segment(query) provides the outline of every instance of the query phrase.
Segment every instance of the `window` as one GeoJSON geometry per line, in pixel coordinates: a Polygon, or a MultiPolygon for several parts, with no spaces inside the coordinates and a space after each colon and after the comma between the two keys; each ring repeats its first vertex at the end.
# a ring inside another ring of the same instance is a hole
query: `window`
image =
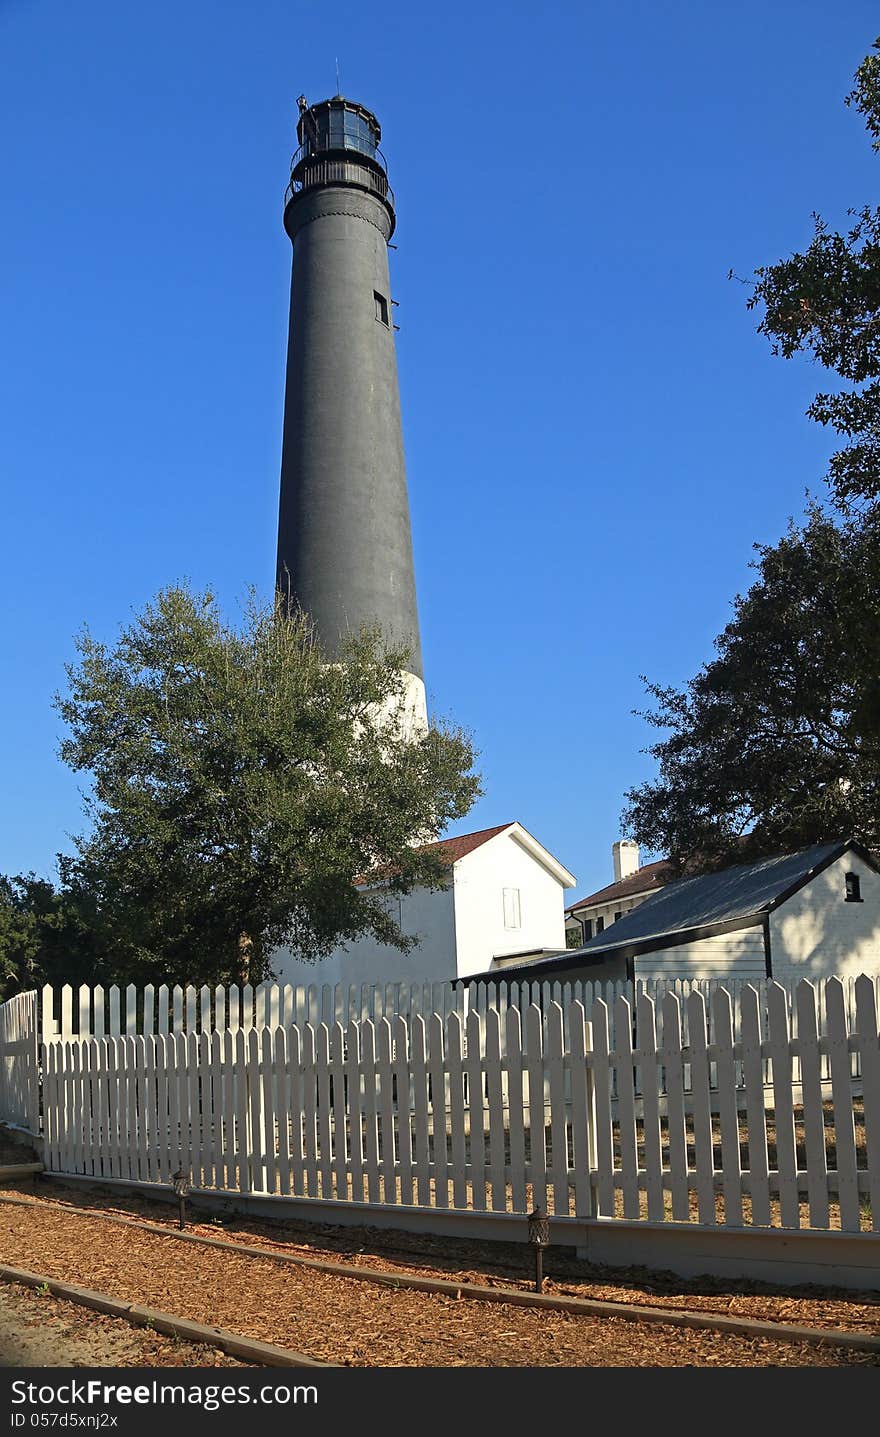
{"type": "Polygon", "coordinates": [[[845,901],[850,902],[863,902],[860,890],[860,877],[854,873],[850,872],[845,875],[845,901]]]}
{"type": "Polygon", "coordinates": [[[587,941],[593,937],[593,923],[592,919],[585,919],[583,922],[583,933],[584,941],[587,941]]]}
{"type": "Polygon", "coordinates": [[[600,916],[596,918],[596,931],[597,935],[604,931],[605,923],[604,917],[600,916]]]}
{"type": "Polygon", "coordinates": [[[622,916],[622,911],[617,911],[614,915],[614,922],[618,921],[622,916]]]}
{"type": "Polygon", "coordinates": [[[388,327],[389,325],[389,312],[387,299],[378,292],[374,291],[375,311],[375,318],[388,327]]]}
{"type": "Polygon", "coordinates": [[[519,929],[521,924],[520,890],[516,888],[503,888],[503,897],[504,925],[506,929],[519,929]]]}

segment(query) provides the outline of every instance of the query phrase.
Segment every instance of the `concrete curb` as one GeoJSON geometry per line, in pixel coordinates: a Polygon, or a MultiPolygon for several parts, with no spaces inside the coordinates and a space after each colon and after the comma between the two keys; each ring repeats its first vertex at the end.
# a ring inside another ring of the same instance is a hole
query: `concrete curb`
{"type": "MultiPolygon", "coordinates": [[[[147,1231],[166,1238],[274,1262],[296,1266],[379,1286],[428,1292],[460,1299],[500,1303],[586,1316],[609,1317],[635,1322],[651,1322],[687,1328],[717,1331],[784,1342],[841,1347],[880,1354],[880,1337],[838,1329],[825,1329],[736,1317],[601,1300],[548,1295],[511,1288],[493,1287],[418,1276],[396,1269],[381,1271],[339,1262],[302,1257],[259,1246],[206,1237],[115,1214],[97,1213],[60,1204],[50,1204],[66,1212],[147,1231]]],[[[0,1195],[0,1203],[39,1208],[40,1202],[0,1195]]]]}
{"type": "Polygon", "coordinates": [[[233,1356],[252,1361],[256,1365],[286,1367],[328,1368],[336,1365],[313,1359],[288,1349],[246,1338],[221,1328],[208,1326],[158,1310],[112,1298],[108,1295],[0,1263],[0,1281],[19,1284],[34,1288],[46,1288],[51,1295],[126,1321],[135,1326],[149,1326],[160,1333],[215,1347],[233,1356]]]}

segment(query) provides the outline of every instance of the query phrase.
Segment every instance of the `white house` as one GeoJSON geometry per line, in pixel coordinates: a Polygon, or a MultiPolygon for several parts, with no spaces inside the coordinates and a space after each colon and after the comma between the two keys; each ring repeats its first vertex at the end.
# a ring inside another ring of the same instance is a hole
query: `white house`
{"type": "Polygon", "coordinates": [[[445,888],[433,891],[420,887],[404,897],[389,896],[403,932],[420,940],[408,954],[366,938],[337,948],[327,959],[315,963],[303,962],[288,950],[277,951],[271,964],[278,982],[311,985],[444,982],[487,971],[499,957],[538,958],[565,950],[564,890],[575,885],[575,877],[516,821],[432,844],[448,865],[449,875],[445,888]]]}
{"type": "Polygon", "coordinates": [[[571,947],[579,947],[604,931],[630,911],[658,891],[669,879],[672,865],[666,859],[640,867],[639,845],[631,841],[621,840],[612,845],[614,881],[601,889],[574,902],[565,909],[567,941],[571,947]]]}
{"type": "MultiPolygon", "coordinates": [[[[522,968],[530,977],[607,979],[706,978],[776,979],[781,982],[880,973],[880,871],[872,855],[859,844],[847,841],[816,845],[793,854],[767,858],[714,873],[669,883],[601,934],[577,949],[522,968]]],[[[504,965],[506,973],[516,971],[517,965],[504,965]]]]}

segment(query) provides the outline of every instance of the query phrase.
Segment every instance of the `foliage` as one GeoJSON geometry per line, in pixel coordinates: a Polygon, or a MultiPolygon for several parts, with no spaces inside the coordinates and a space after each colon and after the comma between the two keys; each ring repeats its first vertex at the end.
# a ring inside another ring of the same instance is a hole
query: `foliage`
{"type": "MultiPolygon", "coordinates": [[[[819,215],[814,215],[814,237],[806,251],[755,271],[756,281],[747,306],[763,311],[757,331],[770,338],[773,352],[789,359],[798,352],[810,352],[824,368],[838,375],[848,387],[818,394],[806,413],[847,441],[831,458],[828,477],[837,503],[846,511],[880,495],[880,208],[868,206],[850,211],[853,223],[843,235],[830,229],[819,215]]],[[[875,150],[880,150],[880,53],[868,55],[855,73],[855,87],[845,101],[862,113],[875,150]]],[[[880,51],[880,39],[872,48],[880,51]]]]}
{"type": "Polygon", "coordinates": [[[648,749],[660,765],[658,778],[628,792],[623,826],[644,848],[668,855],[686,872],[710,868],[819,841],[856,836],[869,845],[880,846],[880,506],[873,506],[862,517],[839,523],[812,505],[803,528],[793,527],[776,546],[758,546],[757,581],[734,605],[734,617],[716,641],[717,655],[681,690],[646,684],[657,708],[643,717],[668,735],[648,749]]]}
{"type": "Polygon", "coordinates": [[[78,840],[66,877],[94,897],[103,936],[113,954],[114,975],[146,981],[257,981],[268,973],[273,949],[289,944],[300,958],[314,959],[365,933],[405,951],[415,940],[402,934],[388,900],[420,884],[437,887],[445,878],[439,856],[423,845],[468,811],[480,790],[470,739],[448,724],[408,739],[403,730],[405,652],[384,645],[376,630],[353,636],[337,663],[326,663],[308,620],[281,603],[262,607],[251,594],[240,629],[223,621],[213,596],[180,586],[162,590],[109,649],[84,630],[77,642],[79,662],[68,668],[69,692],[55,701],[70,730],[60,754],[73,769],[92,773],[91,831],[78,840]],[[379,874],[378,890],[354,886],[358,875],[379,874]]]}
{"type": "Polygon", "coordinates": [[[94,900],[75,883],[63,883],[58,887],[32,873],[13,877],[0,876],[0,1001],[20,991],[49,982],[97,982],[107,975],[109,959],[100,935],[100,926],[94,900]]]}

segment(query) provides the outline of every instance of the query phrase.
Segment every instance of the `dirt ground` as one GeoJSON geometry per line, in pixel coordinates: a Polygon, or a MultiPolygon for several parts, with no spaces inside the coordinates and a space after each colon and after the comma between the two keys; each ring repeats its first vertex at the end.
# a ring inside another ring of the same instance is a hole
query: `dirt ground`
{"type": "Polygon", "coordinates": [[[0,1367],[141,1367],[206,1366],[241,1367],[241,1363],[214,1348],[194,1344],[133,1327],[120,1319],[112,1318],[18,1285],[0,1284],[0,1367]]]}
{"type": "MultiPolygon", "coordinates": [[[[27,1207],[0,1204],[0,1260],[292,1348],[333,1363],[356,1366],[825,1366],[880,1365],[876,1355],[607,1318],[588,1318],[367,1285],[350,1279],[187,1244],[69,1212],[58,1198],[95,1203],[94,1195],[42,1184],[55,1201],[37,1200],[27,1207]]],[[[730,1284],[686,1283],[667,1275],[638,1286],[636,1277],[588,1270],[557,1255],[547,1290],[718,1311],[801,1322],[807,1309],[820,1325],[879,1330],[880,1305],[861,1294],[795,1295],[750,1289],[736,1292],[730,1284]]],[[[234,1229],[209,1222],[193,1230],[315,1256],[326,1255],[371,1266],[398,1267],[448,1277],[452,1270],[464,1279],[526,1285],[522,1252],[515,1253],[515,1277],[494,1252],[492,1264],[475,1260],[479,1251],[425,1240],[416,1251],[377,1249],[369,1233],[326,1229],[308,1234],[266,1223],[236,1222],[234,1229]]],[[[109,1199],[114,1207],[172,1224],[174,1215],[159,1205],[109,1199]]]]}

